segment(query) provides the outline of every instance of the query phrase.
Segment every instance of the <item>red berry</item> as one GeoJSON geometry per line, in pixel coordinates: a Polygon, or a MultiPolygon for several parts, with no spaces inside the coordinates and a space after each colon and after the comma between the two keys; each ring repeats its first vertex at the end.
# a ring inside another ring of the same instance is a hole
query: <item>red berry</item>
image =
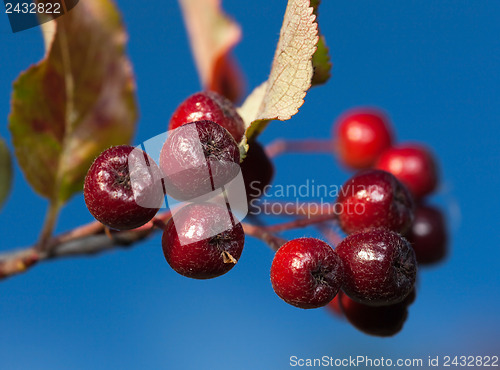
{"type": "Polygon", "coordinates": [[[411,243],[416,255],[417,262],[423,265],[436,263],[442,261],[445,257],[447,253],[447,232],[446,223],[442,212],[438,209],[431,206],[423,205],[419,205],[416,210],[414,221],[411,228],[407,234],[407,240],[411,243]]]}
{"type": "Polygon", "coordinates": [[[353,300],[344,294],[339,294],[340,298],[340,306],[344,315],[351,324],[359,330],[370,335],[384,337],[392,336],[400,332],[408,316],[407,305],[403,302],[385,306],[375,307],[366,305],[353,300]]]}
{"type": "Polygon", "coordinates": [[[414,286],[417,271],[415,254],[409,242],[397,233],[382,228],[368,230],[349,235],[337,246],[336,251],[344,264],[344,282],[342,289],[351,298],[361,303],[374,306],[388,305],[402,302],[410,293],[414,286]]]}
{"type": "Polygon", "coordinates": [[[390,173],[379,170],[365,170],[355,175],[342,186],[335,207],[340,225],[345,232],[349,234],[366,228],[383,227],[399,232],[404,232],[410,227],[413,220],[414,210],[413,198],[406,188],[390,173]]]}
{"type": "Polygon", "coordinates": [[[171,131],[162,148],[160,155],[160,166],[164,175],[164,182],[167,194],[178,200],[189,200],[209,193],[221,187],[231,181],[240,172],[240,152],[237,144],[228,131],[221,126],[211,121],[198,121],[185,124],[175,130],[171,131]]]}
{"type": "Polygon", "coordinates": [[[264,191],[266,186],[270,184],[274,174],[274,168],[273,164],[265,152],[264,148],[258,142],[252,142],[249,147],[249,150],[241,165],[242,174],[244,179],[246,194],[248,202],[261,196],[264,191]]]}
{"type": "Polygon", "coordinates": [[[276,253],[272,263],[271,272],[271,282],[274,290],[278,296],[286,302],[294,306],[306,309],[324,306],[330,302],[338,292],[342,283],[343,277],[342,263],[334,251],[326,242],[313,238],[298,238],[285,243],[276,253]]]}
{"type": "Polygon", "coordinates": [[[390,126],[389,120],[383,112],[377,109],[361,108],[346,111],[335,124],[334,129],[338,147],[338,153],[343,164],[349,167],[357,169],[369,168],[373,165],[380,154],[387,148],[391,146],[393,139],[392,130],[390,126]]]}
{"type": "Polygon", "coordinates": [[[241,255],[244,244],[244,234],[242,226],[234,217],[227,208],[215,204],[205,203],[187,205],[173,215],[165,227],[162,238],[162,245],[165,258],[168,263],[176,272],[187,277],[198,279],[210,279],[224,274],[232,269],[241,255]]]}
{"type": "Polygon", "coordinates": [[[421,145],[415,144],[406,144],[387,149],[382,153],[377,162],[375,167],[389,172],[396,176],[400,181],[404,183],[416,198],[420,198],[431,193],[436,188],[438,181],[438,174],[436,162],[434,157],[428,149],[421,145]]]}
{"type": "Polygon", "coordinates": [[[121,230],[137,228],[151,220],[157,212],[163,201],[160,170],[154,161],[142,151],[130,146],[124,145],[109,148],[100,154],[92,164],[86,176],[84,184],[84,196],[86,205],[90,212],[98,221],[111,228],[121,230]]]}
{"type": "Polygon", "coordinates": [[[339,317],[344,317],[340,304],[341,297],[342,295],[342,291],[339,291],[337,295],[328,303],[326,307],[334,314],[339,317]]]}
{"type": "Polygon", "coordinates": [[[237,142],[241,141],[245,131],[245,126],[243,120],[237,112],[232,102],[224,97],[212,91],[199,92],[189,97],[177,108],[172,117],[169,124],[169,131],[181,126],[186,123],[206,120],[213,121],[227,129],[237,142]]]}

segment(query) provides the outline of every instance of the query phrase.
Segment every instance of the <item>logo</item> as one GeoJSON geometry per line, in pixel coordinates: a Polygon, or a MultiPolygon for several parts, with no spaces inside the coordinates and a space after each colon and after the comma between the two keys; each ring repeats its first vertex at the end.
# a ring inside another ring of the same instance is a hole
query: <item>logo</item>
{"type": "MultiPolygon", "coordinates": [[[[196,240],[203,240],[230,229],[247,215],[248,207],[244,181],[239,163],[234,163],[223,158],[219,159],[207,158],[205,142],[200,138],[195,126],[182,126],[174,130],[171,130],[145,141],[130,153],[128,161],[131,185],[136,203],[145,208],[158,208],[158,193],[165,194],[165,200],[160,208],[169,208],[172,212],[173,222],[181,224],[184,220],[185,214],[182,210],[197,204],[211,204],[225,211],[224,217],[218,216],[216,225],[209,230],[200,230],[196,240]],[[176,155],[175,147],[189,145],[189,150],[183,154],[181,166],[176,155]],[[153,189],[145,195],[143,183],[154,183],[153,189]],[[148,163],[152,160],[160,166],[148,163]],[[173,145],[175,149],[171,151],[173,145]]],[[[189,243],[194,242],[191,237],[189,243]]]]}

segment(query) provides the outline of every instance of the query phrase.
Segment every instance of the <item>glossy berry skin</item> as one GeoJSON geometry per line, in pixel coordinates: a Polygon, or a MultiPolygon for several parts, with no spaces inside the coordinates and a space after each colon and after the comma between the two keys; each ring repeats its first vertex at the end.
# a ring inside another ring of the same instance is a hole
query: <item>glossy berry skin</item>
{"type": "Polygon", "coordinates": [[[321,307],[329,303],[339,291],[343,278],[343,268],[340,259],[328,244],[315,238],[298,238],[285,243],[276,253],[271,266],[271,281],[273,289],[280,298],[291,305],[305,309],[321,307]]]}
{"type": "Polygon", "coordinates": [[[160,167],[164,175],[164,182],[167,194],[178,200],[189,200],[207,194],[231,181],[240,172],[240,152],[237,144],[228,131],[221,126],[211,121],[199,121],[185,124],[170,133],[163,146],[160,155],[160,167]]]}
{"type": "Polygon", "coordinates": [[[91,214],[99,221],[110,228],[120,230],[134,229],[150,221],[156,214],[163,201],[163,194],[161,184],[157,180],[161,178],[159,168],[150,157],[140,157],[147,155],[142,151],[126,145],[110,147],[100,154],[95,160],[88,171],[84,184],[84,196],[86,205],[91,214]],[[135,158],[139,160],[147,159],[143,165],[134,166],[131,174],[129,170],[129,158],[135,158]],[[134,157],[129,156],[133,151],[134,157]],[[130,181],[132,176],[135,181],[130,181]]]}
{"type": "Polygon", "coordinates": [[[421,145],[415,144],[406,144],[387,149],[380,155],[375,167],[391,173],[404,183],[416,198],[424,197],[434,191],[438,183],[438,172],[436,162],[433,155],[428,149],[421,145]]]}
{"type": "Polygon", "coordinates": [[[401,331],[408,316],[407,304],[402,302],[391,305],[376,307],[370,306],[354,301],[346,295],[339,293],[340,306],[344,316],[352,325],[365,334],[382,337],[387,337],[392,336],[401,331]]]}
{"type": "Polygon", "coordinates": [[[224,274],[232,269],[241,256],[244,245],[244,234],[242,226],[232,215],[227,208],[214,204],[204,203],[189,204],[177,212],[169,221],[164,230],[162,238],[162,246],[164,255],[167,262],[176,272],[187,277],[197,279],[210,279],[224,274]],[[214,233],[214,228],[219,231],[214,233]]]}
{"type": "Polygon", "coordinates": [[[393,141],[393,135],[389,120],[383,112],[377,109],[361,108],[357,108],[352,110],[345,112],[334,125],[334,135],[337,144],[339,157],[340,161],[345,165],[354,169],[362,169],[371,167],[383,151],[391,146],[393,141]]]}
{"type": "Polygon", "coordinates": [[[341,228],[348,234],[368,228],[384,227],[391,230],[403,233],[410,227],[414,216],[414,203],[410,192],[390,173],[379,170],[365,170],[353,176],[342,186],[335,208],[341,228]]]}
{"type": "Polygon", "coordinates": [[[269,185],[274,175],[274,168],[273,164],[265,152],[264,148],[257,142],[252,142],[249,147],[249,151],[241,164],[241,169],[244,180],[247,199],[249,202],[260,197],[263,193],[267,185],[269,185]]]}
{"type": "Polygon", "coordinates": [[[373,306],[380,306],[398,303],[403,301],[413,289],[416,277],[417,265],[414,251],[408,241],[398,234],[389,230],[380,228],[368,230],[349,235],[337,246],[336,251],[344,264],[344,282],[342,289],[349,297],[361,303],[373,306]]]}
{"type": "Polygon", "coordinates": [[[416,210],[415,219],[411,227],[406,236],[415,251],[417,262],[422,265],[427,265],[437,263],[441,261],[446,257],[447,251],[447,229],[445,220],[441,211],[434,207],[426,205],[419,205],[416,210]]]}
{"type": "Polygon", "coordinates": [[[213,121],[220,125],[230,132],[230,133],[237,142],[241,141],[245,131],[244,122],[236,110],[232,102],[221,95],[211,91],[204,91],[192,95],[179,105],[172,117],[169,124],[169,130],[177,128],[186,123],[205,120],[213,121]]]}

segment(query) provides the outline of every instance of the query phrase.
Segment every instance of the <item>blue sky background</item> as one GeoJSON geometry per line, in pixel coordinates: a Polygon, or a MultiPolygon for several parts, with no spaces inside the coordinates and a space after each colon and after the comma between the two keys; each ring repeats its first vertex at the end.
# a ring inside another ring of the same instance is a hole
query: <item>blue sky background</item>
{"type": "MultiPolygon", "coordinates": [[[[442,178],[440,193],[430,200],[447,211],[451,232],[451,252],[444,264],[420,271],[418,295],[403,331],[393,338],[382,339],[364,335],[323,309],[303,311],[287,305],[274,295],[268,276],[273,254],[265,245],[249,237],[239,265],[225,276],[209,281],[190,280],[174,273],[163,259],[159,235],[131,249],[88,258],[67,259],[41,264],[25,274],[0,283],[0,367],[7,369],[39,368],[62,369],[114,368],[225,369],[287,368],[290,356],[306,357],[364,355],[389,358],[425,358],[438,355],[500,355],[500,317],[499,228],[500,98],[500,2],[493,0],[472,1],[456,0],[422,1],[330,1],[321,4],[319,20],[331,50],[334,67],[331,82],[310,92],[300,112],[290,122],[274,122],[261,138],[264,143],[276,138],[329,137],[333,120],[344,110],[359,105],[375,105],[388,111],[400,141],[424,141],[439,156],[442,178]]],[[[200,89],[177,2],[117,1],[130,34],[128,50],[136,74],[141,115],[134,145],[165,131],[171,113],[184,98],[200,89]]],[[[267,78],[285,8],[286,1],[257,0],[246,2],[225,0],[225,9],[241,23],[245,37],[235,51],[246,76],[249,90],[267,78]]],[[[0,134],[11,144],[7,126],[11,84],[18,74],[44,55],[39,28],[12,34],[5,13],[0,16],[0,118],[0,134]]],[[[47,203],[28,187],[21,172],[16,168],[13,192],[0,214],[0,250],[29,245],[36,241],[47,203]]],[[[290,155],[277,158],[275,184],[303,184],[307,179],[326,184],[342,184],[349,175],[328,155],[290,155]]],[[[91,221],[81,196],[75,196],[62,212],[57,232],[91,221]]],[[[312,230],[300,230],[288,236],[319,236],[312,230]]]]}

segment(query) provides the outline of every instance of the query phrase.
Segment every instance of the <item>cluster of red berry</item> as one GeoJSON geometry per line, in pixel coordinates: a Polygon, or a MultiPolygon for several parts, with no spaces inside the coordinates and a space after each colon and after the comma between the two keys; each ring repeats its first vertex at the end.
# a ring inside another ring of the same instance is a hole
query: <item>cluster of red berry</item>
{"type": "Polygon", "coordinates": [[[302,308],[313,308],[327,305],[347,318],[349,322],[365,333],[382,336],[394,335],[400,330],[407,317],[407,308],[415,298],[415,283],[418,263],[422,264],[435,262],[443,257],[446,240],[445,220],[438,210],[423,203],[423,198],[436,188],[438,180],[436,163],[430,152],[422,145],[405,145],[393,146],[393,134],[386,115],[377,110],[352,110],[343,115],[335,125],[336,146],[340,161],[346,166],[360,171],[347,181],[342,187],[335,205],[337,221],[347,237],[333,249],[321,240],[310,238],[301,238],[290,241],[281,247],[276,254],[271,269],[271,279],[275,292],[287,303],[302,308]]]}
{"type": "MultiPolygon", "coordinates": [[[[444,243],[446,236],[443,217],[433,208],[422,204],[421,199],[436,188],[437,172],[434,158],[424,147],[417,145],[393,146],[393,136],[387,119],[380,111],[350,111],[335,126],[336,147],[342,163],[352,168],[362,170],[345,183],[335,204],[337,222],[348,236],[334,249],[323,241],[313,238],[294,239],[281,246],[276,253],[271,268],[271,283],[278,296],[291,305],[302,308],[315,308],[327,305],[338,307],[355,326],[371,334],[389,335],[400,329],[406,315],[406,307],[412,302],[418,262],[433,262],[439,258],[436,243],[444,243]]],[[[247,193],[247,202],[253,199],[248,186],[263,188],[270,183],[274,172],[272,163],[262,147],[255,141],[250,143],[248,153],[241,163],[239,145],[245,130],[243,121],[230,101],[212,92],[203,92],[192,95],[177,108],[169,124],[170,133],[161,149],[159,166],[144,151],[128,146],[113,147],[103,152],[92,165],[85,180],[84,193],[86,205],[96,220],[113,229],[124,230],[136,228],[148,222],[157,214],[166,194],[180,201],[198,199],[179,209],[163,228],[162,246],[166,261],[175,271],[190,278],[205,279],[222,275],[233,267],[242,254],[245,236],[241,223],[227,207],[207,201],[214,196],[212,192],[228,183],[239,173],[240,165],[247,193]]]]}
{"type": "MultiPolygon", "coordinates": [[[[250,148],[240,168],[240,152],[238,144],[243,137],[245,128],[243,121],[230,101],[214,92],[201,92],[188,97],[175,111],[169,124],[169,134],[162,148],[158,165],[142,150],[127,145],[108,148],[94,161],[87,174],[84,186],[84,195],[87,208],[96,219],[110,228],[120,230],[134,229],[150,221],[157,213],[163,201],[164,194],[181,201],[196,200],[182,207],[165,225],[162,240],[163,249],[166,260],[173,269],[184,276],[199,279],[213,278],[229,271],[239,259],[243,249],[245,235],[241,223],[223,203],[205,202],[214,196],[214,191],[231,181],[241,170],[245,185],[264,186],[270,183],[274,170],[273,165],[258,142],[251,143],[250,148]]],[[[251,200],[251,194],[247,187],[247,199],[251,200]]]]}

